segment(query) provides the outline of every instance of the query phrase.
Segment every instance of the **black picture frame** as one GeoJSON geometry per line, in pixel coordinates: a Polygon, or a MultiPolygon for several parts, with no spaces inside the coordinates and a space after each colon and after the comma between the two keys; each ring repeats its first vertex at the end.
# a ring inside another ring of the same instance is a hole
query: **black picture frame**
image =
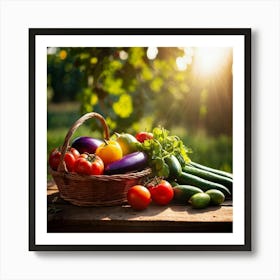
{"type": "Polygon", "coordinates": [[[30,28],[29,31],[29,250],[32,251],[250,251],[251,249],[251,28],[190,28],[192,29],[180,28],[176,29],[170,28],[154,29],[150,28],[146,29],[128,29],[86,29],[64,28],[30,28]],[[35,155],[36,133],[35,129],[36,123],[36,79],[35,75],[36,49],[36,37],[42,35],[53,35],[57,36],[72,35],[149,35],[155,36],[160,35],[239,35],[244,36],[244,90],[245,94],[244,99],[245,106],[244,111],[245,120],[244,143],[245,151],[244,158],[245,176],[244,181],[245,189],[244,198],[245,196],[244,217],[245,224],[244,229],[244,244],[240,245],[203,245],[199,244],[193,245],[171,245],[167,244],[161,245],[142,245],[138,244],[130,245],[75,245],[71,244],[67,245],[48,245],[36,244],[35,214],[36,196],[36,189],[35,182],[36,170],[35,155]]]}

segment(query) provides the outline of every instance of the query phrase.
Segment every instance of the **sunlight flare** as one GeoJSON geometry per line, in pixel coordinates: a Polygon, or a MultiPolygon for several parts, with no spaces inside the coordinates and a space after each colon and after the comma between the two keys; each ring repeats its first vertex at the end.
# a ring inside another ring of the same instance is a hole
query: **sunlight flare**
{"type": "Polygon", "coordinates": [[[195,59],[194,66],[196,72],[202,76],[208,76],[212,74],[217,72],[228,60],[228,58],[230,53],[229,48],[197,48],[194,55],[195,59]]]}

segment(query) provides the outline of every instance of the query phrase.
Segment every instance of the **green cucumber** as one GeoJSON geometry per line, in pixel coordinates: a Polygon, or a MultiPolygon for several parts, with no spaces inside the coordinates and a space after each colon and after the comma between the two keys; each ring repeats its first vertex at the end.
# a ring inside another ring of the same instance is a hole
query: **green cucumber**
{"type": "Polygon", "coordinates": [[[203,191],[199,188],[194,186],[188,185],[178,185],[173,187],[174,195],[174,200],[178,202],[187,204],[188,200],[192,197],[191,196],[197,193],[202,193],[203,191]]]}
{"type": "Polygon", "coordinates": [[[206,193],[210,196],[211,199],[210,204],[213,205],[219,205],[223,203],[225,199],[225,198],[224,194],[220,191],[215,189],[211,189],[205,192],[206,193]]]}
{"type": "Polygon", "coordinates": [[[213,182],[221,184],[227,187],[231,192],[232,190],[232,188],[233,180],[227,177],[222,176],[211,172],[194,167],[190,166],[191,165],[187,165],[182,168],[182,169],[184,172],[190,174],[195,175],[202,178],[210,181],[213,182]]]}
{"type": "Polygon", "coordinates": [[[183,167],[187,164],[186,163],[183,157],[179,152],[176,156],[176,157],[178,160],[181,166],[183,167]]]}
{"type": "Polygon", "coordinates": [[[179,184],[175,181],[173,180],[169,181],[171,180],[167,181],[170,183],[172,187],[178,186],[179,184]]]}
{"type": "Polygon", "coordinates": [[[218,183],[212,182],[210,181],[194,175],[186,173],[187,172],[182,172],[181,176],[178,177],[177,180],[179,184],[186,185],[190,185],[198,187],[204,191],[206,191],[210,189],[217,189],[223,192],[226,197],[230,197],[232,195],[231,194],[230,190],[226,187],[218,183]]]}
{"type": "Polygon", "coordinates": [[[211,197],[206,193],[197,193],[192,196],[189,201],[193,208],[200,209],[206,208],[210,203],[211,199],[211,197]]]}
{"type": "Polygon", "coordinates": [[[180,163],[177,158],[173,155],[170,156],[165,158],[165,163],[168,165],[169,169],[169,178],[172,179],[176,178],[180,176],[182,172],[182,168],[180,163]]]}
{"type": "Polygon", "coordinates": [[[194,167],[207,171],[217,174],[222,176],[227,177],[231,179],[233,179],[233,175],[230,173],[216,169],[206,166],[203,165],[192,161],[190,164],[194,167]]]}

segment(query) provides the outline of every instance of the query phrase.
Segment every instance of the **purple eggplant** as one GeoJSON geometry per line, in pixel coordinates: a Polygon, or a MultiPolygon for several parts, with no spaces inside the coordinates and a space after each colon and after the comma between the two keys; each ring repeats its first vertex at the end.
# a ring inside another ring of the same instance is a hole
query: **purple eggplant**
{"type": "Polygon", "coordinates": [[[72,144],[71,146],[76,149],[81,153],[86,153],[94,154],[98,146],[99,146],[104,142],[101,140],[85,136],[81,136],[73,140],[72,144]]]}
{"type": "Polygon", "coordinates": [[[134,171],[143,169],[147,167],[148,159],[146,154],[142,152],[136,152],[123,156],[123,158],[110,164],[106,166],[105,170],[105,174],[111,175],[112,174],[120,174],[125,173],[130,171],[134,171]]]}

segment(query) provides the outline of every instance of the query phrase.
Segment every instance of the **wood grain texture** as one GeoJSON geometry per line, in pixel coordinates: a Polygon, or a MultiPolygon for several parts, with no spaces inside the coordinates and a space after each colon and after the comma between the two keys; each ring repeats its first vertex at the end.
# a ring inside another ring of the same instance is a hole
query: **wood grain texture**
{"type": "Polygon", "coordinates": [[[135,211],[129,205],[98,207],[83,207],[75,206],[61,199],[55,186],[51,185],[48,188],[48,232],[232,232],[233,212],[232,201],[226,201],[222,206],[211,206],[204,209],[194,209],[189,205],[180,205],[173,203],[166,206],[159,206],[152,203],[148,208],[142,211],[135,211]]]}

